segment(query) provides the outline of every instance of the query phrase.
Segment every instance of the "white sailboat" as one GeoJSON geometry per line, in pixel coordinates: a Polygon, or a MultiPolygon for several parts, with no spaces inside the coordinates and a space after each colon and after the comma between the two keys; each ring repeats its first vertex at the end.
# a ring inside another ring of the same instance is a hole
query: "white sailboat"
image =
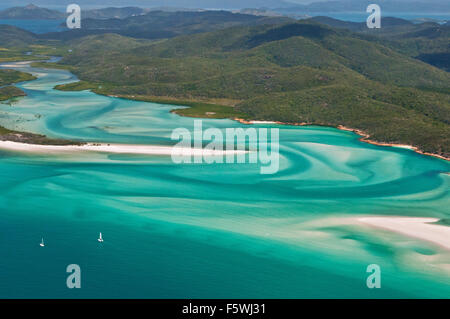
{"type": "Polygon", "coordinates": [[[102,233],[100,232],[98,240],[99,242],[103,242],[102,233]]]}
{"type": "Polygon", "coordinates": [[[40,244],[41,247],[44,247],[45,246],[43,237],[40,244]]]}

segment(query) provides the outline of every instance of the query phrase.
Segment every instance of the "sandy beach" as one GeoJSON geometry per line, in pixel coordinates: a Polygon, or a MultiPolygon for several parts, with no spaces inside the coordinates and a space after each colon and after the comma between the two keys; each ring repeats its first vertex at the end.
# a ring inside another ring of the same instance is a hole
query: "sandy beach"
{"type": "Polygon", "coordinates": [[[0,149],[5,149],[15,151],[37,153],[55,153],[80,152],[86,151],[125,154],[154,155],[167,155],[169,156],[173,154],[187,156],[216,156],[230,154],[246,153],[245,151],[233,150],[229,151],[225,150],[207,150],[191,148],[183,148],[168,146],[146,145],[113,144],[104,144],[90,143],[82,145],[66,145],[62,146],[52,145],[42,145],[21,143],[9,141],[0,141],[0,149]]]}
{"type": "Polygon", "coordinates": [[[257,121],[250,121],[251,124],[278,124],[274,121],[259,121],[255,120],[257,121]]]}
{"type": "Polygon", "coordinates": [[[450,251],[450,227],[444,225],[432,224],[440,220],[435,218],[400,217],[384,217],[371,217],[357,218],[357,222],[366,225],[377,228],[391,231],[411,237],[427,241],[438,245],[450,251]]]}
{"type": "Polygon", "coordinates": [[[16,68],[23,67],[23,66],[28,64],[32,62],[30,61],[24,61],[20,62],[13,62],[13,64],[0,64],[0,67],[11,68],[16,68]]]}
{"type": "MultiPolygon", "coordinates": [[[[418,147],[411,145],[404,144],[386,143],[375,141],[370,139],[370,135],[361,130],[350,128],[339,124],[336,128],[340,130],[353,132],[361,136],[360,141],[370,144],[381,146],[395,147],[400,148],[407,149],[423,155],[432,156],[441,159],[445,160],[450,161],[450,158],[442,155],[421,151],[418,147]]],[[[282,125],[303,126],[318,125],[316,124],[303,122],[301,123],[293,123],[274,121],[259,121],[247,120],[240,118],[234,118],[234,120],[246,125],[257,124],[277,124],[282,125]]],[[[331,125],[327,127],[332,127],[331,125]]]]}
{"type": "Polygon", "coordinates": [[[450,161],[450,158],[437,154],[425,152],[419,149],[418,147],[411,145],[404,144],[386,143],[374,141],[370,139],[370,135],[360,130],[356,129],[350,128],[340,125],[340,126],[336,127],[341,130],[354,132],[355,133],[361,136],[360,141],[371,144],[381,146],[395,147],[399,148],[408,149],[417,153],[438,158],[445,160],[450,161]]]}

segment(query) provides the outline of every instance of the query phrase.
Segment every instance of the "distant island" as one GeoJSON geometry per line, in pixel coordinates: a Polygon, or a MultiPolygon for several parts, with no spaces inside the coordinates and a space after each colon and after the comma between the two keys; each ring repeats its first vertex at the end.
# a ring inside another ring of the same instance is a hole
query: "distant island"
{"type": "MultiPolygon", "coordinates": [[[[273,9],[274,11],[287,14],[298,13],[320,13],[343,12],[364,12],[368,5],[375,2],[371,0],[345,0],[339,1],[335,0],[333,1],[326,1],[314,2],[307,4],[294,4],[290,6],[283,6],[273,9]]],[[[442,0],[431,0],[427,1],[421,0],[401,1],[395,0],[379,0],[374,3],[379,4],[383,11],[384,12],[395,13],[406,13],[410,12],[423,13],[429,13],[450,12],[450,2],[442,0]]]]}
{"type": "Polygon", "coordinates": [[[32,4],[30,4],[24,7],[14,7],[10,8],[0,11],[0,19],[26,19],[47,20],[61,20],[65,18],[66,14],[62,12],[54,10],[39,7],[32,4]]]}
{"type": "MultiPolygon", "coordinates": [[[[22,6],[13,7],[0,11],[0,19],[44,20],[64,20],[67,16],[66,12],[44,8],[30,3],[29,5],[21,7],[22,6]]],[[[109,7],[105,8],[82,10],[82,19],[122,19],[133,16],[144,15],[152,10],[136,7],[109,7]]]]}

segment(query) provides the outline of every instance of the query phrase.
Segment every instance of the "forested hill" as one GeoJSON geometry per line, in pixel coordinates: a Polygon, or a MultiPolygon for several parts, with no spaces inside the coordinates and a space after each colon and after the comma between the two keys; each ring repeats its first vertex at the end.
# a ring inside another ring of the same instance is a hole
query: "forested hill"
{"type": "Polygon", "coordinates": [[[449,93],[450,74],[444,71],[410,57],[391,47],[382,45],[379,37],[367,37],[341,29],[337,29],[312,21],[301,21],[280,25],[240,26],[212,32],[182,36],[154,43],[115,35],[91,36],[71,42],[72,53],[68,54],[61,63],[71,67],[84,82],[60,89],[82,89],[91,88],[100,93],[152,100],[168,99],[182,101],[198,101],[230,105],[251,119],[280,121],[294,123],[306,123],[335,126],[343,125],[366,131],[376,140],[383,142],[413,144],[425,151],[450,156],[450,97],[449,93]]]}
{"type": "Polygon", "coordinates": [[[366,39],[377,41],[381,44],[387,46],[407,55],[415,58],[450,72],[450,27],[449,23],[441,24],[434,22],[430,22],[415,24],[409,21],[403,19],[388,17],[382,18],[382,28],[378,29],[368,29],[365,23],[350,22],[338,20],[328,17],[319,16],[311,19],[314,21],[328,25],[332,27],[341,28],[356,32],[362,35],[366,39]]]}
{"type": "Polygon", "coordinates": [[[45,8],[42,8],[32,4],[22,7],[13,7],[0,11],[0,19],[21,19],[50,20],[54,20],[52,19],[60,20],[64,19],[66,15],[62,12],[45,8]]]}
{"type": "Polygon", "coordinates": [[[51,39],[69,40],[89,35],[98,34],[113,33],[136,38],[156,39],[169,38],[181,35],[207,32],[235,26],[245,26],[286,23],[295,20],[285,17],[270,17],[236,13],[225,11],[178,11],[174,12],[160,11],[152,11],[146,14],[132,16],[122,19],[115,18],[111,19],[83,19],[81,29],[52,33],[41,36],[42,38],[51,39]]]}

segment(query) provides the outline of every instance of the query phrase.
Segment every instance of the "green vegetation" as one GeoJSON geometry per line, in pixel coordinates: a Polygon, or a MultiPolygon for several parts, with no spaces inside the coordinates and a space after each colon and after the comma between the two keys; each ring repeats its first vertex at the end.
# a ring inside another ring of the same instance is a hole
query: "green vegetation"
{"type": "Polygon", "coordinates": [[[58,87],[65,90],[90,89],[101,94],[154,101],[165,100],[169,103],[189,105],[190,109],[176,110],[178,114],[190,116],[239,117],[257,120],[274,120],[292,123],[301,122],[333,126],[344,125],[365,131],[378,141],[389,143],[403,143],[415,145],[425,151],[450,156],[450,99],[448,94],[450,74],[403,54],[390,45],[382,45],[380,39],[322,25],[312,21],[302,21],[278,26],[268,25],[236,27],[207,33],[183,36],[156,42],[132,39],[116,35],[89,36],[71,43],[71,51],[59,64],[70,67],[83,82],[58,87]],[[232,101],[223,104],[217,101],[232,101]]]}
{"type": "Polygon", "coordinates": [[[20,82],[29,81],[35,79],[35,77],[30,74],[14,70],[4,69],[0,69],[0,86],[2,86],[20,82]]]}
{"type": "Polygon", "coordinates": [[[61,69],[71,71],[72,69],[74,69],[67,65],[62,65],[57,63],[51,62],[35,62],[31,63],[31,66],[37,68],[44,68],[61,69]]]}
{"type": "MultiPolygon", "coordinates": [[[[25,92],[11,84],[35,79],[35,77],[30,74],[13,70],[6,70],[0,69],[0,101],[10,100],[17,97],[26,96],[25,92]]],[[[38,144],[63,145],[79,145],[80,143],[59,139],[50,139],[43,135],[14,131],[5,128],[0,126],[0,140],[14,141],[23,143],[38,144]]]]}
{"type": "Polygon", "coordinates": [[[368,29],[364,23],[350,22],[342,21],[327,17],[314,17],[312,20],[331,26],[351,30],[360,33],[364,39],[374,41],[394,49],[404,54],[418,59],[447,71],[450,71],[450,46],[448,45],[450,40],[450,25],[441,25],[437,23],[431,22],[416,24],[406,20],[395,18],[382,18],[382,29],[368,29]]]}
{"type": "Polygon", "coordinates": [[[0,25],[0,46],[4,48],[22,48],[38,42],[38,40],[34,34],[16,27],[8,25],[0,25]]]}
{"type": "Polygon", "coordinates": [[[46,145],[57,145],[61,146],[66,145],[81,145],[84,143],[77,142],[61,139],[53,139],[49,138],[44,135],[30,133],[24,132],[13,131],[2,127],[0,127],[0,141],[11,141],[21,143],[31,144],[46,145]]]}
{"type": "MultiPolygon", "coordinates": [[[[176,24],[169,24],[175,15],[167,13],[156,13],[145,18],[131,17],[125,21],[93,22],[122,24],[112,32],[130,35],[134,38],[113,34],[91,35],[71,41],[49,41],[25,32],[22,45],[10,46],[1,40],[2,30],[0,25],[0,45],[5,46],[0,54],[11,55],[30,51],[34,54],[48,56],[55,52],[64,57],[61,62],[49,64],[38,62],[32,65],[68,69],[80,78],[80,82],[57,86],[61,90],[91,90],[97,93],[132,99],[189,106],[173,111],[184,116],[270,120],[292,123],[305,123],[334,126],[343,125],[364,131],[379,142],[412,144],[425,151],[450,157],[450,74],[445,71],[450,27],[426,23],[417,25],[398,19],[385,19],[383,30],[368,31],[359,25],[326,20],[327,26],[311,20],[295,22],[238,16],[229,16],[222,13],[202,13],[203,20],[198,15],[182,14],[176,24]],[[157,36],[143,36],[141,32],[151,19],[157,36]],[[138,38],[160,38],[165,31],[170,39],[148,40],[138,38]],[[212,18],[217,14],[221,17],[217,22],[212,18]],[[418,56],[428,64],[413,58],[418,56]],[[443,69],[434,68],[431,63],[443,69]],[[199,33],[206,30],[213,32],[199,33]]],[[[9,29],[18,38],[23,29],[9,29]]],[[[83,35],[70,32],[69,40],[83,35]]],[[[67,34],[58,34],[63,40],[67,34]]]]}
{"type": "Polygon", "coordinates": [[[12,133],[14,132],[12,131],[0,126],[0,136],[12,133]]]}
{"type": "MultiPolygon", "coordinates": [[[[96,88],[98,88],[99,85],[98,85],[84,81],[80,81],[68,84],[58,85],[54,88],[61,91],[75,91],[92,90],[96,88]]],[[[65,69],[65,66],[61,67],[65,69]]],[[[49,66],[47,67],[51,67],[53,66],[49,66]]]]}
{"type": "MultiPolygon", "coordinates": [[[[52,20],[64,20],[67,15],[60,11],[43,8],[31,4],[21,7],[13,7],[0,11],[0,19],[36,19],[45,20],[43,19],[52,20]]],[[[82,19],[121,19],[135,15],[141,15],[146,13],[150,10],[136,7],[123,7],[117,8],[113,7],[104,8],[87,10],[82,10],[82,19]]]]}
{"type": "Polygon", "coordinates": [[[203,103],[187,102],[189,103],[181,103],[182,105],[189,106],[189,108],[181,109],[177,109],[173,111],[175,113],[179,115],[191,117],[208,118],[245,118],[249,116],[243,112],[238,111],[234,108],[229,106],[209,104],[203,103]]]}
{"type": "Polygon", "coordinates": [[[0,25],[0,62],[29,61],[47,60],[51,56],[62,56],[67,53],[67,48],[62,42],[54,40],[47,40],[41,39],[36,35],[32,33],[10,25],[0,25]]]}
{"type": "MultiPolygon", "coordinates": [[[[232,13],[228,11],[213,10],[215,11],[179,11],[175,12],[159,11],[151,11],[144,15],[129,16],[123,19],[83,19],[83,26],[81,29],[62,32],[56,32],[44,35],[46,39],[69,40],[84,37],[89,35],[113,33],[136,38],[149,39],[159,39],[170,38],[182,35],[206,32],[223,29],[235,26],[287,23],[295,20],[285,17],[271,17],[232,13]]],[[[82,14],[88,14],[84,10],[82,14]]]]}
{"type": "Polygon", "coordinates": [[[17,97],[25,96],[26,94],[20,89],[14,86],[9,85],[11,84],[26,81],[30,81],[36,78],[30,74],[25,73],[14,70],[6,70],[0,69],[0,101],[10,100],[11,99],[17,97]]]}
{"type": "MultiPolygon", "coordinates": [[[[237,102],[232,100],[214,100],[209,103],[196,101],[182,100],[168,97],[146,96],[141,95],[137,96],[133,95],[114,95],[117,97],[133,100],[150,102],[162,104],[186,106],[187,108],[174,109],[172,112],[182,116],[208,118],[246,118],[248,115],[235,109],[233,105],[237,102]],[[229,105],[221,105],[225,103],[229,105]]],[[[108,95],[103,85],[82,81],[72,83],[60,85],[58,85],[54,88],[63,91],[74,91],[91,90],[98,94],[108,95]]]]}
{"type": "Polygon", "coordinates": [[[182,100],[166,98],[156,97],[138,96],[140,97],[123,95],[118,97],[136,100],[158,103],[163,104],[186,106],[187,108],[174,109],[172,112],[182,116],[192,117],[207,118],[216,118],[220,119],[227,118],[246,118],[248,115],[242,112],[236,110],[233,106],[227,105],[223,105],[217,104],[223,102],[230,104],[232,104],[235,102],[231,100],[226,100],[218,101],[214,104],[210,103],[182,100]]]}
{"type": "Polygon", "coordinates": [[[10,8],[0,11],[0,19],[54,19],[61,20],[65,18],[65,14],[62,12],[39,7],[32,4],[22,7],[14,7],[10,8]]]}
{"type": "Polygon", "coordinates": [[[12,86],[6,86],[0,88],[0,101],[3,101],[12,99],[18,97],[25,96],[26,94],[20,89],[16,87],[12,86]]]}

